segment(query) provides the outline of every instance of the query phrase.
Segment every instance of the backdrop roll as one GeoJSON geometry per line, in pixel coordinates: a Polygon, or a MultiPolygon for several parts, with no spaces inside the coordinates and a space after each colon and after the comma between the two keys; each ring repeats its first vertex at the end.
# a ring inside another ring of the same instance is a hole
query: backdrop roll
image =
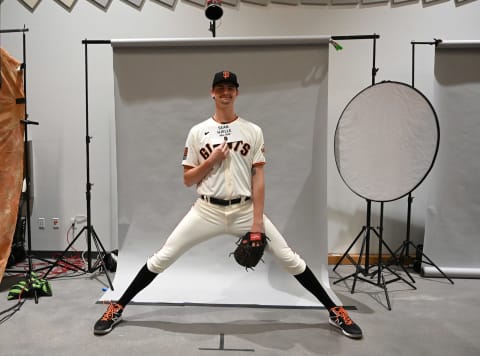
{"type": "MultiPolygon", "coordinates": [[[[114,56],[117,175],[119,233],[119,263],[114,283],[115,291],[106,293],[101,299],[117,299],[149,255],[159,248],[196,198],[195,190],[183,187],[181,160],[186,136],[190,127],[212,115],[214,107],[209,94],[213,73],[223,69],[237,73],[240,84],[240,94],[236,104],[237,114],[263,127],[266,144],[266,213],[296,251],[302,255],[330,293],[327,270],[326,171],[328,60],[328,38],[308,37],[287,38],[258,38],[155,40],[112,40],[114,56]]],[[[319,306],[318,302],[267,255],[255,271],[246,273],[229,255],[237,238],[221,236],[195,247],[184,255],[135,298],[133,302],[166,303],[191,303],[251,305],[319,306]]]]}
{"type": "MultiPolygon", "coordinates": [[[[479,123],[480,109],[478,102],[480,95],[480,73],[478,66],[480,59],[480,41],[444,41],[435,50],[435,69],[434,100],[439,118],[442,136],[437,162],[430,188],[427,210],[425,229],[424,253],[450,277],[473,277],[480,278],[480,245],[479,241],[480,223],[480,193],[478,186],[480,179],[480,127],[479,123]]],[[[423,268],[426,276],[442,276],[434,267],[427,266],[423,268]]]]}

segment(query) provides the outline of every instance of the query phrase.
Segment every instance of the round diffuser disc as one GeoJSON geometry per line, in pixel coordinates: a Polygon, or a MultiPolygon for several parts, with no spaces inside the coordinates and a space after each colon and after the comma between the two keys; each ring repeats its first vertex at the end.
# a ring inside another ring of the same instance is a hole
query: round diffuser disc
{"type": "Polygon", "coordinates": [[[427,98],[416,89],[404,83],[387,81],[379,83],[366,88],[356,95],[346,106],[337,124],[334,140],[334,154],[338,170],[346,185],[356,194],[366,199],[374,201],[390,201],[398,199],[410,193],[425,179],[432,167],[438,151],[439,139],[439,127],[437,115],[427,98]]]}

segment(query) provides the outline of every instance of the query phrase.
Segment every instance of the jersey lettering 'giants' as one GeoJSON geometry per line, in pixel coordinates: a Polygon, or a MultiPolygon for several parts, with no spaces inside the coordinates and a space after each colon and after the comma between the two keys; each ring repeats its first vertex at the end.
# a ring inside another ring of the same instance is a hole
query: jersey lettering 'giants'
{"type": "MultiPolygon", "coordinates": [[[[234,151],[235,152],[241,152],[239,153],[246,157],[252,147],[247,143],[242,142],[244,141],[239,141],[235,142],[231,142],[227,143],[229,149],[234,151]]],[[[199,152],[202,157],[206,160],[217,146],[219,146],[219,144],[211,145],[208,143],[203,147],[201,148],[199,152]]]]}

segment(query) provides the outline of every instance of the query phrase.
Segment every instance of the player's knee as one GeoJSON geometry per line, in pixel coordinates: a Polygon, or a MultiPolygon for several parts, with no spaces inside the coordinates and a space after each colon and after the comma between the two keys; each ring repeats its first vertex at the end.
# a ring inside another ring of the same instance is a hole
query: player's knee
{"type": "Polygon", "coordinates": [[[292,261],[289,263],[284,265],[284,269],[290,274],[293,275],[297,275],[301,273],[305,270],[306,264],[303,260],[299,260],[301,261],[292,261]]]}
{"type": "Polygon", "coordinates": [[[148,270],[154,273],[156,273],[158,274],[163,272],[166,268],[159,263],[153,259],[152,260],[151,258],[147,260],[147,266],[148,270]]]}
{"type": "Polygon", "coordinates": [[[174,259],[173,255],[169,254],[167,250],[163,249],[157,252],[147,260],[147,267],[151,272],[158,273],[156,274],[161,273],[166,269],[173,263],[174,259]]]}
{"type": "Polygon", "coordinates": [[[305,270],[306,266],[305,262],[299,255],[295,253],[290,249],[282,251],[281,256],[277,256],[282,267],[289,273],[293,275],[296,275],[301,273],[305,270]]]}

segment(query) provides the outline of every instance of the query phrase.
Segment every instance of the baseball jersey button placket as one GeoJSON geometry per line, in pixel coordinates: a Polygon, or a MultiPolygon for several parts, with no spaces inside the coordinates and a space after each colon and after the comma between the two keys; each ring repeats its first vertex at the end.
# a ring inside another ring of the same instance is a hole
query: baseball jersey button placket
{"type": "Polygon", "coordinates": [[[232,199],[234,186],[233,185],[233,181],[231,177],[231,175],[227,174],[225,176],[225,195],[230,198],[227,199],[232,199]]]}

